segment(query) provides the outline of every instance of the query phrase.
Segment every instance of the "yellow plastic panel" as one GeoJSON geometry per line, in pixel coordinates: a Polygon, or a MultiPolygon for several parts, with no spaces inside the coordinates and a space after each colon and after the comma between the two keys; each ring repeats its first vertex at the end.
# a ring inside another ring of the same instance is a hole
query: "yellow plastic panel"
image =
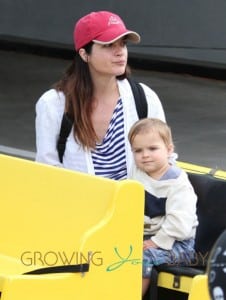
{"type": "Polygon", "coordinates": [[[195,276],[192,282],[191,291],[189,295],[188,300],[211,300],[208,288],[208,280],[207,275],[197,275],[199,276],[195,276]]]}
{"type": "Polygon", "coordinates": [[[0,203],[2,212],[0,220],[1,231],[0,240],[0,283],[1,299],[6,300],[27,299],[96,299],[103,300],[123,299],[140,299],[141,289],[142,236],[143,230],[144,192],[140,184],[131,180],[126,180],[119,182],[66,170],[16,158],[0,155],[0,172],[1,192],[0,203]],[[73,264],[86,263],[90,257],[90,271],[83,276],[79,274],[35,275],[20,275],[35,268],[67,264],[73,264]]]}
{"type": "Polygon", "coordinates": [[[161,287],[169,289],[179,291],[177,292],[189,293],[189,292],[191,288],[193,278],[185,276],[180,276],[180,286],[179,288],[175,288],[173,287],[174,279],[174,275],[169,273],[164,272],[160,272],[159,274],[158,281],[158,286],[161,287]]]}
{"type": "Polygon", "coordinates": [[[203,166],[197,165],[185,162],[178,161],[177,164],[186,171],[191,173],[202,174],[208,174],[213,176],[214,177],[224,180],[226,180],[226,171],[222,170],[215,168],[217,169],[213,169],[203,166]]]}
{"type": "Polygon", "coordinates": [[[158,286],[161,287],[168,289],[173,290],[180,292],[187,293],[188,295],[188,300],[211,300],[210,297],[208,287],[207,279],[207,275],[206,274],[202,275],[196,275],[196,276],[192,278],[193,277],[180,276],[180,287],[178,288],[174,288],[173,285],[174,275],[173,275],[169,273],[161,272],[159,273],[158,282],[158,286]]]}

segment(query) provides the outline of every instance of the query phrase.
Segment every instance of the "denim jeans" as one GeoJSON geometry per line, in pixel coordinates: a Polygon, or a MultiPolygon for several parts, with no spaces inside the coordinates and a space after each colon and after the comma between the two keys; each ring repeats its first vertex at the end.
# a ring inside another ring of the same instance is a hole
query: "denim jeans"
{"type": "Polygon", "coordinates": [[[144,250],[143,255],[143,278],[149,278],[151,273],[152,268],[153,266],[157,266],[161,264],[178,265],[187,265],[191,264],[195,254],[194,245],[194,239],[187,239],[189,240],[179,241],[175,241],[173,246],[171,250],[167,250],[160,248],[151,248],[144,250]]]}

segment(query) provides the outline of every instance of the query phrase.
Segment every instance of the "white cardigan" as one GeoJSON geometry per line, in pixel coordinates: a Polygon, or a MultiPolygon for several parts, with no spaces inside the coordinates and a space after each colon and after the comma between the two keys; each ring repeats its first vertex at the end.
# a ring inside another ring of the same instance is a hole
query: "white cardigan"
{"type": "MultiPolygon", "coordinates": [[[[50,89],[40,97],[36,104],[36,145],[37,149],[36,158],[37,162],[45,163],[50,165],[63,167],[68,169],[91,174],[95,174],[90,151],[85,151],[81,146],[77,144],[73,136],[73,129],[68,138],[62,164],[60,163],[56,146],[60,130],[61,123],[65,105],[65,98],[64,94],[53,89],[50,89]]],[[[131,166],[132,156],[127,136],[130,128],[134,122],[138,120],[134,99],[130,85],[126,79],[122,80],[118,80],[119,91],[123,104],[126,148],[127,172],[128,173],[131,166]]],[[[165,121],[165,115],[160,101],[156,93],[147,86],[142,84],[146,95],[148,106],[148,117],[154,117],[165,121]]]]}

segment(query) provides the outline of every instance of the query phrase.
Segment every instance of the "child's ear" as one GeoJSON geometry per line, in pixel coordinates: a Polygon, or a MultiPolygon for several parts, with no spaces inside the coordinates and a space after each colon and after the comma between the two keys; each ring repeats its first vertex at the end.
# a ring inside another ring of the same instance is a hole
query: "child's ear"
{"type": "Polygon", "coordinates": [[[174,145],[173,144],[169,144],[168,149],[168,154],[171,155],[174,151],[174,145]]]}

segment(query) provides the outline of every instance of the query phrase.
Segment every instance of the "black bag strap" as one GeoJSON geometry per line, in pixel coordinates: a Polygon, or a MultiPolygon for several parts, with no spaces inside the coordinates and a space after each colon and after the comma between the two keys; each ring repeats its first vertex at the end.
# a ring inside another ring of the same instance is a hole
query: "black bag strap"
{"type": "Polygon", "coordinates": [[[131,78],[127,78],[131,86],[132,91],[134,96],[136,107],[137,112],[139,119],[146,118],[147,116],[147,112],[148,110],[146,97],[144,91],[142,87],[138,82],[131,78]]]}
{"type": "MultiPolygon", "coordinates": [[[[127,78],[128,82],[129,82],[134,96],[136,107],[137,112],[139,119],[146,118],[147,116],[147,112],[148,110],[146,97],[144,91],[142,87],[138,82],[131,78],[127,78]]],[[[64,113],[63,115],[59,137],[57,144],[57,149],[60,162],[62,163],[63,159],[63,157],[66,145],[67,138],[69,135],[73,125],[73,121],[69,115],[67,114],[69,113],[64,113]]]]}
{"type": "Polygon", "coordinates": [[[62,163],[63,159],[63,157],[65,150],[67,138],[69,135],[73,125],[73,121],[69,115],[67,114],[69,113],[64,113],[62,119],[61,125],[60,132],[57,144],[57,149],[60,162],[62,163]]]}
{"type": "Polygon", "coordinates": [[[89,271],[89,264],[87,263],[85,264],[67,265],[57,266],[42,268],[36,269],[22,274],[25,275],[37,275],[55,273],[84,273],[89,271]]]}

